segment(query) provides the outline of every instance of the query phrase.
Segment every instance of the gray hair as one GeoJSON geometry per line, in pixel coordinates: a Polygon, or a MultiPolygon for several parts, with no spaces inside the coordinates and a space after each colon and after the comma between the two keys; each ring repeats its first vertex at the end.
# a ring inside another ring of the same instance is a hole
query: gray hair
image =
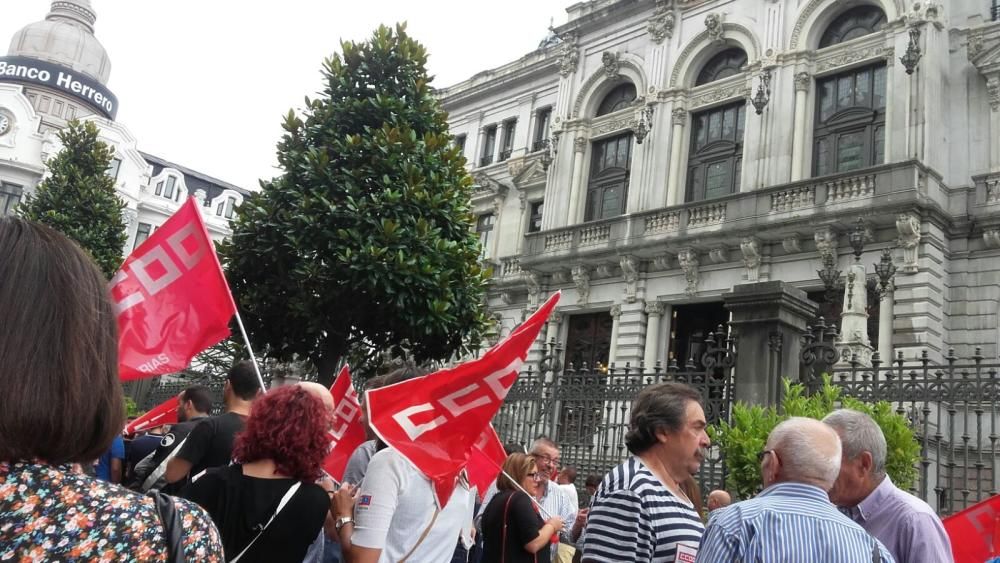
{"type": "Polygon", "coordinates": [[[876,479],[884,477],[886,472],[887,443],[882,430],[874,420],[866,414],[852,409],[840,409],[834,411],[826,416],[822,421],[835,429],[841,438],[843,446],[843,455],[845,459],[853,459],[867,450],[872,456],[873,464],[871,473],[876,479]]]}
{"type": "Polygon", "coordinates": [[[819,421],[801,417],[791,417],[778,425],[769,435],[768,446],[777,452],[782,464],[782,479],[789,481],[816,484],[828,490],[832,487],[840,471],[841,457],[841,444],[836,432],[819,421]]]}
{"type": "Polygon", "coordinates": [[[552,440],[546,436],[540,436],[532,442],[529,453],[533,453],[539,450],[537,448],[544,447],[551,448],[559,451],[559,446],[552,440]]]}

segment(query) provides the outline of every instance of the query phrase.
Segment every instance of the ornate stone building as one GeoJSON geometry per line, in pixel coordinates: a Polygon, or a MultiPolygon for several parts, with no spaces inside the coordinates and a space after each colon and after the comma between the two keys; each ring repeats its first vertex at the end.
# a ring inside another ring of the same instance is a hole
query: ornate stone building
{"type": "Polygon", "coordinates": [[[564,344],[567,364],[648,364],[697,356],[705,335],[730,317],[722,296],[747,282],[782,280],[826,307],[868,316],[868,331],[851,329],[857,345],[867,341],[886,358],[901,352],[910,359],[924,349],[939,360],[951,346],[964,357],[980,346],[988,359],[1000,353],[1000,19],[992,0],[953,0],[938,3],[880,0],[590,0],[568,7],[569,22],[558,28],[533,53],[440,91],[457,143],[462,146],[477,186],[474,201],[484,258],[495,265],[488,304],[507,332],[547,293],[561,288],[565,295],[547,335],[564,344]],[[871,285],[865,308],[850,300],[863,291],[833,287],[831,299],[818,272],[824,268],[845,284],[871,285]],[[880,285],[874,268],[886,250],[896,271],[892,284],[880,285]],[[857,270],[850,235],[864,246],[857,270]]]}

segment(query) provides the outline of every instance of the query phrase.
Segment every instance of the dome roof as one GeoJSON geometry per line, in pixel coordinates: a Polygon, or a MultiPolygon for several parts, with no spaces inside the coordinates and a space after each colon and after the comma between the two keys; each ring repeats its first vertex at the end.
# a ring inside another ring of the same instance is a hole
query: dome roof
{"type": "Polygon", "coordinates": [[[13,36],[8,52],[8,56],[22,56],[47,61],[64,66],[85,74],[105,86],[111,70],[110,60],[104,48],[94,35],[94,26],[96,15],[89,0],[54,0],[45,20],[27,25],[13,36]]]}

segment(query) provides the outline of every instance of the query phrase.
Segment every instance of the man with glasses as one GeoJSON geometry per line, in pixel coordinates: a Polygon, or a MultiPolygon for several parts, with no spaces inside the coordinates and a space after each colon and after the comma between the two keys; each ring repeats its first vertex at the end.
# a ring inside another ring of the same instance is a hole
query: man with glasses
{"type": "Polygon", "coordinates": [[[886,563],[894,561],[885,546],[840,512],[829,500],[828,493],[837,478],[841,461],[841,442],[833,429],[819,421],[807,418],[793,417],[778,425],[769,436],[764,450],[759,453],[764,490],[755,498],[734,504],[724,510],[713,512],[701,542],[696,562],[808,561],[814,563],[886,563]]]}

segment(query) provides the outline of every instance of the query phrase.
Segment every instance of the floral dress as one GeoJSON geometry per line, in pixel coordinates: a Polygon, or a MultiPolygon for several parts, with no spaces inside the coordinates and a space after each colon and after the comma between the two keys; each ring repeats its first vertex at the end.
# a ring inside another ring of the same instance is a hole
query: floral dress
{"type": "MultiPolygon", "coordinates": [[[[70,470],[70,466],[54,466],[37,463],[0,463],[0,562],[83,561],[109,562],[114,561],[167,561],[168,551],[158,511],[151,498],[70,470]]],[[[183,521],[185,555],[188,561],[224,562],[222,543],[216,528],[208,516],[199,506],[182,499],[174,499],[176,508],[183,521]]]]}

